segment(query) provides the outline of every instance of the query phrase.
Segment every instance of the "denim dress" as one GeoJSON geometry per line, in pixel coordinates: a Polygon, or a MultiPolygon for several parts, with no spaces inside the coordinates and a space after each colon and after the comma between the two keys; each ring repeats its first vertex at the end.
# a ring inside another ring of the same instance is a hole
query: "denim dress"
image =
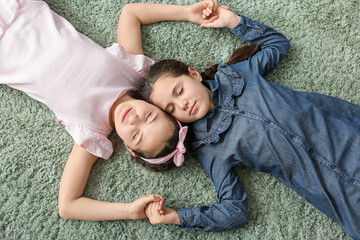
{"type": "Polygon", "coordinates": [[[271,28],[242,16],[241,22],[231,31],[245,41],[251,41],[260,46],[261,50],[249,59],[229,66],[220,64],[214,80],[205,81],[211,91],[215,108],[203,118],[192,124],[194,134],[193,147],[201,164],[215,185],[219,202],[212,205],[178,210],[181,229],[194,228],[204,231],[218,231],[246,225],[248,213],[246,193],[235,171],[235,166],[245,166],[255,170],[271,174],[278,180],[295,191],[315,207],[340,224],[343,230],[353,239],[360,239],[360,107],[340,99],[315,93],[294,91],[279,84],[268,82],[262,77],[275,68],[288,51],[289,43],[285,37],[271,28]]]}

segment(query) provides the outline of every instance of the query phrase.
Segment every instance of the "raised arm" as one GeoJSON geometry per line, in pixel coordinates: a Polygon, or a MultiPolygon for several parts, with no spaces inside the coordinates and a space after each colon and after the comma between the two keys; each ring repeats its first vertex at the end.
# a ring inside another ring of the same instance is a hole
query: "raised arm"
{"type": "Polygon", "coordinates": [[[92,167],[98,158],[91,154],[76,144],[75,143],[65,166],[61,180],[58,199],[59,213],[62,218],[95,221],[110,220],[133,219],[139,219],[146,218],[144,211],[147,204],[153,201],[159,201],[163,199],[160,196],[154,195],[147,195],[131,203],[119,203],[103,202],[88,198],[82,196],[92,167]]]}
{"type": "Polygon", "coordinates": [[[215,28],[224,27],[229,28],[233,33],[244,41],[251,42],[261,47],[261,50],[247,60],[231,65],[234,70],[241,74],[252,73],[258,73],[264,76],[273,70],[281,61],[288,51],[289,47],[289,42],[284,35],[267,26],[254,21],[244,16],[239,16],[228,10],[223,8],[218,8],[218,11],[213,14],[219,17],[214,21],[210,23],[205,23],[200,26],[205,27],[211,27],[215,28]]]}
{"type": "Polygon", "coordinates": [[[163,21],[190,21],[199,24],[214,20],[213,16],[208,17],[208,13],[218,8],[217,2],[213,0],[207,0],[187,6],[175,5],[143,3],[126,4],[123,8],[119,20],[117,32],[117,40],[120,45],[122,45],[127,52],[133,54],[143,54],[141,39],[141,26],[163,21]]]}

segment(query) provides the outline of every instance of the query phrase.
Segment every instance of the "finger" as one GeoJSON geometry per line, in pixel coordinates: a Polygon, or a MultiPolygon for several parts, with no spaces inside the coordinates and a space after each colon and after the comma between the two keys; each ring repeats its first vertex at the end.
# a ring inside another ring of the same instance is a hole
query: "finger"
{"type": "Polygon", "coordinates": [[[212,11],[216,11],[218,7],[218,2],[216,1],[215,0],[212,8],[212,11]]]}
{"type": "Polygon", "coordinates": [[[219,18],[218,16],[214,16],[208,19],[204,20],[203,21],[200,25],[200,27],[214,27],[213,24],[213,22],[217,20],[219,18]]]}
{"type": "Polygon", "coordinates": [[[157,208],[158,213],[161,215],[163,215],[163,211],[162,206],[160,203],[158,203],[157,208]]]}
{"type": "Polygon", "coordinates": [[[163,197],[160,195],[155,195],[157,199],[158,202],[164,201],[163,197]]]}
{"type": "Polygon", "coordinates": [[[205,13],[206,12],[208,16],[212,14],[213,12],[212,8],[209,7],[205,9],[205,13]]]}
{"type": "Polygon", "coordinates": [[[160,215],[158,208],[159,203],[157,202],[156,202],[153,207],[153,211],[155,215],[160,215]]]}
{"type": "Polygon", "coordinates": [[[158,202],[159,204],[159,210],[162,209],[164,202],[164,200],[162,200],[158,202]]]}
{"type": "Polygon", "coordinates": [[[142,203],[147,204],[151,202],[158,201],[160,200],[160,199],[158,195],[150,194],[148,195],[146,195],[143,200],[144,202],[142,203]]]}
{"type": "Polygon", "coordinates": [[[224,9],[229,10],[230,8],[230,7],[223,5],[219,6],[224,9]]]}
{"type": "Polygon", "coordinates": [[[214,16],[209,19],[205,20],[205,23],[211,23],[218,19],[219,17],[218,16],[214,16]]]}
{"type": "Polygon", "coordinates": [[[163,214],[163,205],[164,201],[160,201],[158,205],[158,211],[162,216],[163,214]]]}
{"type": "Polygon", "coordinates": [[[214,2],[215,1],[211,0],[207,8],[213,9],[214,3],[214,2]]]}
{"type": "Polygon", "coordinates": [[[212,11],[207,8],[202,11],[202,15],[206,17],[205,18],[209,16],[211,13],[212,15],[212,11]]]}
{"type": "Polygon", "coordinates": [[[210,23],[203,23],[199,26],[202,28],[210,28],[214,27],[213,23],[209,22],[210,23]]]}

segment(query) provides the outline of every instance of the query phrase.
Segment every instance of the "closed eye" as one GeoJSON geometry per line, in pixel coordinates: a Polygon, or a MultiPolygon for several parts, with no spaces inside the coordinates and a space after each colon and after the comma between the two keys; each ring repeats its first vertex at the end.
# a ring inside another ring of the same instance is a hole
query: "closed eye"
{"type": "Polygon", "coordinates": [[[150,113],[146,114],[145,119],[145,121],[147,121],[151,115],[153,113],[149,112],[150,113]]]}
{"type": "Polygon", "coordinates": [[[171,105],[166,108],[166,112],[171,113],[169,114],[173,113],[174,109],[174,105],[171,105]]]}
{"type": "Polygon", "coordinates": [[[181,95],[183,91],[183,87],[179,87],[177,90],[177,95],[181,95]]]}
{"type": "Polygon", "coordinates": [[[139,135],[139,130],[137,130],[133,133],[132,138],[134,141],[139,135]]]}

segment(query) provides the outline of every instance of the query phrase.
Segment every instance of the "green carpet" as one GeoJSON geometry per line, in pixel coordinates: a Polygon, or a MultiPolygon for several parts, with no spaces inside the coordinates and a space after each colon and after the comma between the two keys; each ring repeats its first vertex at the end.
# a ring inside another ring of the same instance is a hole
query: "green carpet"
{"type": "MultiPolygon", "coordinates": [[[[0,86],[0,238],[15,239],[287,239],[348,239],[339,226],[269,175],[245,169],[238,169],[238,174],[248,193],[249,207],[249,222],[244,228],[215,233],[204,233],[194,230],[182,231],[175,225],[152,226],[147,220],[95,222],[79,221],[61,219],[58,215],[57,194],[62,171],[73,143],[71,138],[59,123],[55,122],[53,113],[46,107],[25,95],[6,86],[0,86]]],[[[356,104],[360,104],[360,27],[360,3],[356,0],[337,1],[331,0],[250,0],[228,0],[223,2],[234,11],[273,27],[287,36],[291,44],[289,53],[276,70],[267,76],[268,80],[286,85],[297,90],[317,92],[345,99],[356,104]]],[[[100,160],[95,164],[85,192],[86,196],[106,201],[130,202],[147,193],[156,193],[164,196],[167,205],[173,208],[194,207],[217,202],[216,194],[212,183],[194,157],[188,154],[183,167],[164,173],[149,172],[133,162],[121,142],[115,135],[111,135],[115,151],[110,160],[100,160]]],[[[235,46],[243,44],[227,30],[200,29],[196,24],[173,22],[143,27],[144,52],[153,59],[175,58],[185,61],[201,70],[211,63],[227,58],[235,46]]],[[[51,8],[71,22],[75,28],[104,47],[112,44],[116,39],[117,21],[123,5],[129,2],[139,2],[139,0],[47,0],[51,8]]],[[[162,3],[190,4],[195,0],[163,0],[162,3]]]]}

